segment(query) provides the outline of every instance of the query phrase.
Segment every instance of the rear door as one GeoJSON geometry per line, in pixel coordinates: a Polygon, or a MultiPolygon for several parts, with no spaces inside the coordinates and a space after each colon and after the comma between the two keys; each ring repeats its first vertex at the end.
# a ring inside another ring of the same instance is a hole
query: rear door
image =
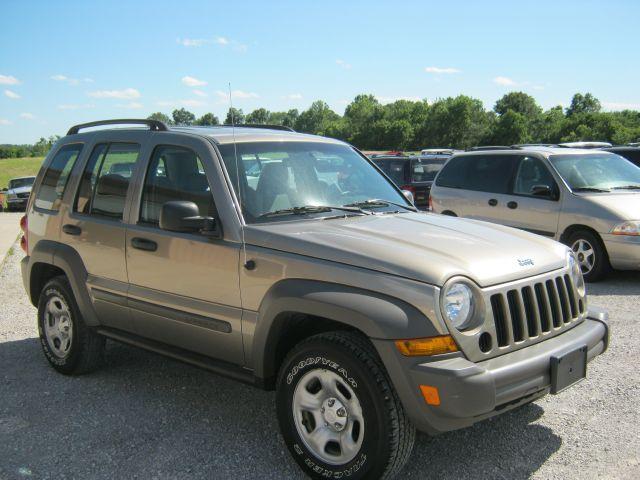
{"type": "Polygon", "coordinates": [[[126,235],[127,264],[129,275],[129,305],[140,335],[165,343],[237,364],[243,364],[241,322],[241,305],[238,268],[241,243],[225,239],[224,230],[232,223],[216,205],[232,204],[224,195],[226,186],[215,165],[215,154],[211,145],[205,139],[163,132],[155,135],[150,159],[144,166],[139,183],[140,187],[134,196],[129,228],[126,235]],[[159,229],[159,218],[162,205],[169,201],[193,201],[199,208],[200,215],[215,217],[222,232],[220,239],[198,233],[178,233],[159,229]]]}

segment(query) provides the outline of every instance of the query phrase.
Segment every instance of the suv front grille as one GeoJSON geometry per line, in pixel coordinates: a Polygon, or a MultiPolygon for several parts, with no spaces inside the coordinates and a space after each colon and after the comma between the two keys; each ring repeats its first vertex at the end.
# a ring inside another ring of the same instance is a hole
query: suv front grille
{"type": "Polygon", "coordinates": [[[579,298],[569,275],[564,274],[542,280],[538,282],[491,295],[490,300],[496,335],[496,340],[499,347],[506,347],[518,344],[550,332],[555,332],[565,328],[580,318],[585,308],[583,300],[579,298]]]}
{"type": "Polygon", "coordinates": [[[17,198],[26,199],[24,198],[29,198],[30,193],[29,192],[25,192],[23,193],[19,193],[17,194],[17,198]]]}

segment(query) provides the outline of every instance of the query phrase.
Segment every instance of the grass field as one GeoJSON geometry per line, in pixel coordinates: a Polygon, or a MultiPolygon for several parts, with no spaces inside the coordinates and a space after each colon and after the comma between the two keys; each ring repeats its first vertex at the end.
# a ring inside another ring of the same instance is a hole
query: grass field
{"type": "Polygon", "coordinates": [[[7,187],[9,179],[24,176],[31,176],[37,174],[44,157],[29,157],[25,158],[18,158],[0,159],[0,189],[7,187]]]}

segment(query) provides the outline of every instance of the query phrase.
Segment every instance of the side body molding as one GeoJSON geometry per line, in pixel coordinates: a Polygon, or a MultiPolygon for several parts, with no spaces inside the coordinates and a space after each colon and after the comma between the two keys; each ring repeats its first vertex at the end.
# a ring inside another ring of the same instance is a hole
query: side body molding
{"type": "Polygon", "coordinates": [[[288,279],[274,284],[262,300],[259,311],[253,339],[252,352],[252,366],[256,377],[264,380],[276,374],[274,349],[281,335],[285,335],[286,320],[292,313],[301,314],[324,318],[350,326],[361,331],[370,338],[379,339],[396,339],[434,336],[439,334],[429,319],[416,308],[403,301],[380,293],[338,284],[310,280],[288,279]]]}

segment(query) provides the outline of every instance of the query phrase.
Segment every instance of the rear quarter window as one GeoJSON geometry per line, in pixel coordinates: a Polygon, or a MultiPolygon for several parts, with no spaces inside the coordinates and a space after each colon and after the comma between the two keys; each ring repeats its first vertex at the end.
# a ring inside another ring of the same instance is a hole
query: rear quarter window
{"type": "Polygon", "coordinates": [[[60,148],[47,168],[44,174],[43,179],[37,191],[34,203],[35,207],[41,209],[58,211],[69,177],[74,165],[82,150],[84,144],[70,144],[60,148]]]}
{"type": "Polygon", "coordinates": [[[509,192],[514,166],[519,158],[508,155],[469,155],[471,156],[454,157],[444,166],[436,180],[436,185],[444,187],[505,194],[509,192]]]}

